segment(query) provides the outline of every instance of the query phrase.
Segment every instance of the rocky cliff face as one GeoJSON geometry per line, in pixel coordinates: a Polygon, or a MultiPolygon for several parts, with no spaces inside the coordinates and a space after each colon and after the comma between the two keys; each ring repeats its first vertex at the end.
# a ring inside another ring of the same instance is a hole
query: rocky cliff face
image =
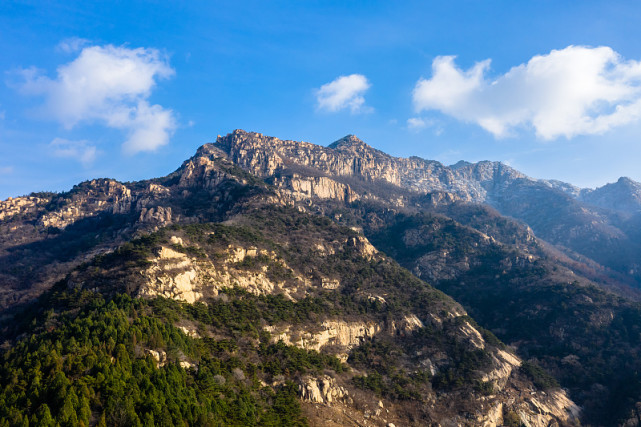
{"type": "Polygon", "coordinates": [[[301,165],[326,175],[325,178],[357,178],[369,182],[382,182],[414,190],[429,191],[443,190],[453,193],[466,200],[482,200],[484,195],[481,187],[477,185],[466,186],[457,181],[454,172],[437,162],[432,162],[417,158],[403,159],[395,158],[372,148],[353,135],[348,136],[332,144],[328,148],[308,143],[283,140],[254,133],[249,133],[239,130],[227,136],[219,138],[215,146],[226,152],[232,161],[255,175],[265,177],[278,176],[301,165]]]}
{"type": "Polygon", "coordinates": [[[333,178],[340,177],[358,178],[371,183],[383,182],[413,191],[423,193],[441,191],[456,194],[462,201],[485,202],[492,198],[494,194],[503,190],[513,182],[519,180],[536,181],[499,162],[481,162],[474,164],[461,162],[448,168],[437,161],[430,161],[416,157],[406,158],[396,158],[374,149],[352,134],[325,147],[303,142],[289,141],[254,133],[238,130],[231,134],[220,138],[214,145],[228,154],[235,163],[256,175],[266,177],[279,175],[296,166],[305,166],[333,178]]]}
{"type": "MultiPolygon", "coordinates": [[[[161,246],[155,250],[153,256],[145,260],[151,265],[139,273],[144,279],[137,294],[146,298],[158,296],[193,303],[207,297],[216,297],[221,289],[235,287],[256,295],[267,295],[278,293],[293,301],[300,299],[308,295],[310,290],[318,288],[336,290],[341,288],[341,280],[315,273],[312,277],[292,267],[273,251],[252,247],[236,247],[232,245],[216,253],[214,257],[203,256],[199,246],[185,246],[185,239],[172,235],[170,239],[171,247],[161,246]],[[190,256],[184,252],[196,252],[197,256],[190,256]],[[282,273],[278,277],[273,273],[274,269],[282,273]],[[247,268],[258,266],[261,268],[247,268]]],[[[354,248],[366,259],[373,259],[377,251],[362,235],[341,241],[317,243],[314,249],[320,258],[343,251],[343,247],[354,248]]],[[[320,346],[306,346],[303,348],[320,350],[320,346]]]]}
{"type": "Polygon", "coordinates": [[[7,220],[18,215],[23,215],[36,212],[39,206],[47,203],[49,199],[37,197],[19,197],[14,199],[10,197],[5,201],[0,201],[0,220],[7,220]]]}

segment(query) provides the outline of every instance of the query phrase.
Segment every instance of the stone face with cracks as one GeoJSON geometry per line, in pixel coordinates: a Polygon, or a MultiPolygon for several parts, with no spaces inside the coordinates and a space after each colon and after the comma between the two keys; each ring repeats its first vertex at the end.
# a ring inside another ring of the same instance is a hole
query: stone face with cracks
{"type": "Polygon", "coordinates": [[[345,401],[349,399],[347,390],[343,387],[336,385],[335,380],[326,375],[319,378],[311,377],[304,377],[299,385],[299,394],[302,400],[306,402],[324,404],[330,405],[334,403],[345,401]]]}
{"type": "Polygon", "coordinates": [[[166,247],[162,247],[157,256],[153,261],[153,265],[142,273],[148,280],[146,284],[140,288],[139,295],[143,297],[161,296],[193,303],[202,297],[202,293],[199,290],[198,274],[194,265],[189,257],[182,253],[166,247]]]}

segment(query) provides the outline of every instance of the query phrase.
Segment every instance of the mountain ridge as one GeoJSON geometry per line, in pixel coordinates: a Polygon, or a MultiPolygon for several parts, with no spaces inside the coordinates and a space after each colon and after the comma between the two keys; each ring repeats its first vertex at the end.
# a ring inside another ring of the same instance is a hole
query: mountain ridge
{"type": "MultiPolygon", "coordinates": [[[[241,130],[237,130],[227,136],[219,138],[215,144],[228,154],[232,160],[252,173],[264,177],[285,171],[292,165],[302,165],[342,178],[354,178],[384,182],[413,192],[424,193],[443,192],[453,194],[461,201],[489,204],[503,214],[513,217],[531,226],[538,235],[566,252],[571,257],[578,253],[593,259],[607,269],[613,270],[612,275],[635,286],[641,286],[641,260],[638,255],[641,249],[627,230],[636,219],[634,216],[622,217],[619,211],[583,203],[580,196],[582,192],[569,184],[553,181],[533,179],[510,167],[499,162],[484,161],[472,164],[464,164],[452,169],[438,162],[419,158],[397,158],[358,142],[358,157],[352,150],[342,151],[307,143],[297,144],[293,141],[283,141],[241,130]],[[584,242],[592,242],[596,239],[601,243],[585,247],[584,242]],[[258,150],[258,146],[269,149],[269,153],[258,150]],[[563,214],[546,212],[547,208],[563,214]],[[264,161],[272,162],[265,166],[264,161]]],[[[354,136],[345,140],[360,141],[354,136]]]]}

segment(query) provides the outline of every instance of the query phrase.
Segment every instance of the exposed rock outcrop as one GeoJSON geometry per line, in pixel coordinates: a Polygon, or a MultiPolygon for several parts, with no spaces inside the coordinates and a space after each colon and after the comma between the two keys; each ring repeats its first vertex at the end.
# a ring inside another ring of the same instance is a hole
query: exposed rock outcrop
{"type": "Polygon", "coordinates": [[[11,198],[11,197],[4,201],[0,201],[0,221],[5,220],[17,215],[23,215],[34,212],[42,205],[48,201],[47,199],[36,197],[32,197],[23,197],[11,198]]]}
{"type": "Polygon", "coordinates": [[[469,322],[465,321],[461,324],[460,329],[462,339],[466,340],[470,345],[481,350],[485,348],[485,344],[484,340],[482,336],[477,329],[472,326],[469,322]]]}
{"type": "Polygon", "coordinates": [[[308,328],[302,329],[298,329],[289,325],[281,327],[271,326],[267,326],[263,329],[271,333],[273,342],[283,341],[285,344],[294,345],[307,350],[321,351],[325,347],[331,346],[333,349],[332,353],[341,359],[346,360],[350,349],[364,342],[365,339],[371,338],[385,329],[384,325],[371,322],[350,322],[339,320],[326,320],[320,324],[317,328],[312,329],[308,328]]]}
{"type": "Polygon", "coordinates": [[[570,400],[565,392],[561,390],[553,390],[548,393],[537,393],[528,397],[525,401],[514,407],[515,411],[524,425],[530,427],[547,427],[557,420],[568,423],[577,421],[580,413],[580,408],[570,400]]]}
{"type": "Polygon", "coordinates": [[[127,213],[131,210],[133,201],[132,192],[127,186],[114,180],[104,179],[99,180],[93,180],[86,183],[78,189],[83,191],[73,192],[64,206],[44,214],[39,221],[43,227],[55,227],[62,229],[75,222],[83,218],[94,216],[102,212],[107,212],[115,214],[127,213]]]}
{"type": "Polygon", "coordinates": [[[330,405],[338,402],[349,401],[349,391],[343,387],[336,385],[335,380],[327,375],[318,378],[312,377],[304,377],[299,385],[299,394],[302,400],[306,402],[325,404],[330,405]]]}
{"type": "Polygon", "coordinates": [[[492,354],[492,363],[493,369],[482,376],[481,381],[485,382],[490,381],[494,384],[495,389],[499,390],[503,388],[514,369],[519,367],[521,364],[521,360],[517,357],[501,349],[497,349],[496,353],[492,354]]]}
{"type": "Polygon", "coordinates": [[[304,200],[316,198],[323,199],[329,199],[349,203],[359,199],[359,195],[353,191],[349,185],[338,182],[328,177],[323,176],[317,177],[303,177],[297,174],[293,174],[293,176],[283,176],[274,178],[270,183],[284,189],[288,190],[295,200],[304,200]]]}
{"type": "Polygon", "coordinates": [[[198,273],[196,268],[191,259],[184,254],[163,246],[153,260],[153,265],[142,273],[147,279],[147,283],[140,287],[139,291],[139,295],[143,297],[161,296],[193,303],[202,297],[201,284],[198,278],[198,273]]]}
{"type": "Polygon", "coordinates": [[[146,349],[146,353],[150,355],[156,362],[158,367],[162,367],[163,366],[167,363],[167,359],[165,351],[161,350],[146,349]]]}
{"type": "MultiPolygon", "coordinates": [[[[170,241],[176,246],[172,247],[161,246],[150,260],[151,265],[140,272],[144,280],[139,289],[138,294],[143,297],[161,296],[192,303],[206,296],[213,297],[217,296],[220,289],[238,287],[256,295],[281,293],[291,299],[297,299],[305,295],[309,288],[319,286],[328,289],[336,289],[341,285],[339,280],[319,277],[319,284],[312,278],[301,275],[289,266],[273,252],[262,249],[230,246],[214,259],[192,257],[176,249],[185,250],[182,239],[172,235],[170,241]],[[289,271],[291,280],[276,280],[267,273],[270,264],[277,266],[284,271],[289,271]],[[249,258],[258,259],[263,263],[260,269],[247,269],[242,263],[249,258]]],[[[363,246],[364,254],[369,254],[368,246],[363,246]]]]}

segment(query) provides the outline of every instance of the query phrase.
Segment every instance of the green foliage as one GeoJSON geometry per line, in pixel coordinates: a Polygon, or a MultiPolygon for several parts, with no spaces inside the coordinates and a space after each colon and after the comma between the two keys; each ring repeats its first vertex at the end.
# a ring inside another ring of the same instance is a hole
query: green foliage
{"type": "Polygon", "coordinates": [[[511,410],[504,410],[503,413],[503,424],[508,427],[520,427],[522,424],[520,418],[517,413],[511,410]]]}
{"type": "Polygon", "coordinates": [[[193,304],[188,304],[165,298],[158,298],[149,302],[156,312],[169,319],[189,318],[223,331],[231,336],[250,336],[257,339],[260,333],[258,325],[264,322],[268,324],[276,324],[280,322],[295,324],[318,321],[322,317],[333,315],[348,315],[375,311],[374,303],[367,301],[359,300],[355,301],[353,297],[341,294],[328,292],[322,292],[315,296],[308,296],[295,303],[280,294],[273,294],[257,296],[239,288],[222,289],[220,293],[228,297],[210,300],[208,304],[200,302],[193,304]]]}
{"type": "Polygon", "coordinates": [[[273,377],[279,375],[303,374],[309,372],[320,373],[325,369],[331,369],[338,373],[342,372],[347,368],[336,357],[323,354],[313,351],[308,351],[291,346],[287,346],[281,340],[277,343],[268,345],[262,342],[259,353],[263,361],[261,367],[263,372],[273,377]]]}
{"type": "Polygon", "coordinates": [[[125,426],[138,425],[306,425],[299,406],[295,385],[290,382],[274,389],[260,387],[259,376],[333,369],[340,372],[345,368],[336,358],[283,345],[264,343],[257,347],[245,344],[241,356],[237,341],[207,339],[194,341],[172,326],[172,320],[164,316],[182,312],[166,300],[150,302],[121,295],[109,300],[88,291],[57,292],[46,300],[56,308],[44,311],[31,322],[35,332],[29,338],[19,341],[2,355],[0,362],[0,421],[0,426],[22,425],[27,422],[39,425],[88,425],[93,418],[101,425],[125,426]],[[165,366],[159,367],[147,348],[165,352],[167,359],[165,366]],[[187,359],[198,362],[198,370],[184,370],[177,362],[187,359]]]}
{"type": "Polygon", "coordinates": [[[554,388],[559,387],[558,381],[537,364],[533,362],[527,361],[523,361],[520,367],[521,372],[523,372],[527,377],[531,379],[536,386],[545,390],[550,388],[554,388]]]}
{"type": "Polygon", "coordinates": [[[355,386],[365,390],[370,390],[379,395],[390,399],[401,400],[414,400],[421,401],[422,397],[411,378],[403,374],[398,373],[389,377],[385,377],[377,372],[373,372],[366,376],[354,376],[352,380],[355,386]]]}
{"type": "Polygon", "coordinates": [[[219,166],[223,171],[229,174],[237,177],[241,179],[251,186],[262,187],[266,187],[266,184],[256,176],[246,171],[237,165],[230,163],[229,164],[225,163],[225,164],[221,163],[219,166]]]}
{"type": "Polygon", "coordinates": [[[197,223],[179,226],[175,225],[169,228],[173,230],[181,230],[191,241],[213,245],[221,248],[231,244],[255,245],[264,243],[267,241],[261,232],[247,226],[229,225],[225,225],[209,222],[211,223],[197,223]]]}
{"type": "Polygon", "coordinates": [[[155,233],[145,235],[130,241],[122,245],[113,252],[105,255],[99,255],[94,258],[93,265],[103,268],[110,268],[114,266],[143,266],[148,264],[147,258],[153,255],[153,249],[162,243],[166,241],[165,232],[162,230],[155,233]]]}
{"type": "MultiPolygon", "coordinates": [[[[331,371],[348,376],[347,367],[333,356],[273,342],[264,327],[284,324],[305,330],[327,319],[362,320],[388,326],[411,313],[423,319],[440,310],[451,312],[453,301],[388,259],[363,253],[357,233],[320,216],[304,214],[288,207],[249,208],[229,222],[175,225],[138,238],[72,272],[73,281],[61,282],[33,315],[27,315],[13,337],[25,331],[27,339],[14,341],[15,345],[2,355],[0,417],[17,426],[25,419],[63,424],[136,425],[303,425],[295,382],[304,374],[320,375],[331,371]],[[124,291],[134,295],[141,272],[160,245],[169,246],[169,236],[182,237],[185,245],[172,245],[174,250],[215,263],[226,257],[230,247],[257,248],[257,256],[248,256],[230,269],[263,271],[271,280],[295,286],[300,276],[313,283],[309,294],[295,302],[281,295],[255,295],[238,288],[221,289],[218,296],[203,303],[189,304],[163,298],[147,301],[120,294],[124,291]],[[203,338],[193,340],[172,325],[193,325],[203,338]],[[326,278],[340,280],[339,291],[325,291],[321,286],[326,278]],[[69,291],[67,285],[83,283],[89,289],[100,289],[104,296],[89,291],[69,291]],[[151,356],[151,350],[165,353],[167,359],[163,367],[151,356]],[[180,367],[181,360],[193,363],[196,369],[180,367]],[[326,245],[319,257],[318,243],[326,245]]],[[[463,322],[475,323],[467,317],[444,321],[442,330],[428,326],[415,333],[399,330],[402,340],[390,336],[354,347],[348,361],[366,375],[353,376],[353,384],[387,398],[417,405],[433,388],[457,392],[474,388],[480,393],[492,392],[477,377],[488,361],[485,351],[473,351],[453,338],[463,322]],[[433,378],[428,368],[417,368],[421,360],[444,353],[448,355],[449,369],[433,378]]],[[[219,207],[206,192],[194,191],[176,207],[177,212],[200,212],[206,219],[217,216],[219,207]]],[[[240,191],[233,182],[225,190],[240,191]]]]}
{"type": "Polygon", "coordinates": [[[477,381],[477,382],[474,388],[475,390],[483,395],[488,396],[494,394],[495,391],[493,382],[489,381],[477,381]]]}
{"type": "Polygon", "coordinates": [[[422,401],[422,395],[431,390],[431,376],[428,371],[414,369],[410,371],[406,369],[404,361],[408,352],[409,348],[403,348],[390,340],[375,339],[370,342],[366,342],[351,351],[348,359],[349,363],[358,368],[368,370],[367,375],[353,377],[352,381],[357,387],[368,390],[390,399],[422,401]]]}
{"type": "Polygon", "coordinates": [[[184,253],[192,257],[199,258],[206,258],[207,256],[206,252],[201,248],[194,246],[183,246],[179,244],[174,244],[170,247],[175,251],[184,253]]]}

